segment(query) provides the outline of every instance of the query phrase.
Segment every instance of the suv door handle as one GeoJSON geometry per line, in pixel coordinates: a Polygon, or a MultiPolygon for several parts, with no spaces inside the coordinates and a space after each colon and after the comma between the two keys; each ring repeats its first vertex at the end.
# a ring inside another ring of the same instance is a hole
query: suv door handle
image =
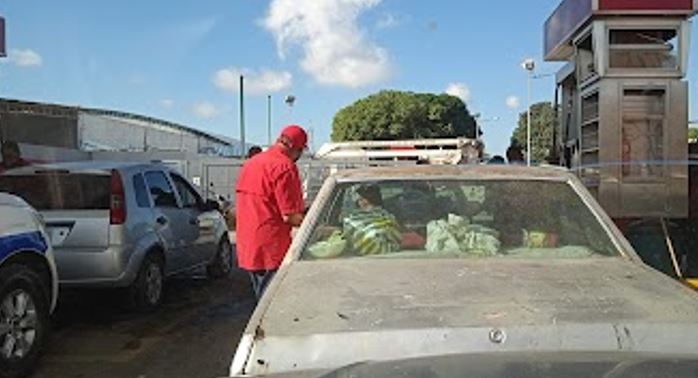
{"type": "Polygon", "coordinates": [[[196,225],[198,226],[200,222],[199,221],[197,218],[191,218],[189,222],[192,225],[196,225]]]}
{"type": "Polygon", "coordinates": [[[165,216],[161,216],[157,218],[156,217],[156,222],[161,225],[165,226],[168,222],[167,218],[163,217],[165,216]]]}

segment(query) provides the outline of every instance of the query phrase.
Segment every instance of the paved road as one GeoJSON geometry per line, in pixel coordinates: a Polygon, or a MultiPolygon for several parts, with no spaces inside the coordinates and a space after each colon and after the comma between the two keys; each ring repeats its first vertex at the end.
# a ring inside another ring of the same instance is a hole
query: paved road
{"type": "Polygon", "coordinates": [[[151,314],[139,314],[129,310],[121,296],[114,292],[69,293],[62,298],[53,322],[53,331],[44,356],[32,378],[76,378],[80,377],[121,378],[166,378],[188,377],[203,378],[227,376],[229,366],[240,336],[254,307],[246,275],[239,273],[232,278],[218,281],[211,281],[205,278],[187,277],[173,280],[167,288],[162,308],[151,314]]]}

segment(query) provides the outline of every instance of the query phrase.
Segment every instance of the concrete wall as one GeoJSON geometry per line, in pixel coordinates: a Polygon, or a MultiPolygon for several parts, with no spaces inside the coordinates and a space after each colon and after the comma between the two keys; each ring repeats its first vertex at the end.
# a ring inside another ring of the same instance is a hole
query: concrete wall
{"type": "Polygon", "coordinates": [[[180,151],[188,153],[198,153],[207,148],[211,148],[217,152],[225,150],[228,146],[213,139],[183,129],[179,129],[138,119],[131,119],[99,114],[94,114],[86,112],[81,112],[78,117],[81,147],[91,150],[101,150],[105,149],[114,150],[145,151],[151,150],[174,151],[180,151]]]}
{"type": "Polygon", "coordinates": [[[86,152],[72,149],[42,146],[20,143],[19,145],[22,158],[33,163],[65,162],[90,160],[90,154],[86,152]]]}
{"type": "Polygon", "coordinates": [[[80,135],[80,142],[82,147],[87,149],[104,148],[115,148],[127,150],[143,150],[145,141],[145,129],[113,118],[103,117],[105,116],[81,113],[78,117],[78,124],[80,135]]]}
{"type": "Polygon", "coordinates": [[[178,130],[162,127],[158,127],[141,121],[84,113],[80,113],[78,119],[81,145],[88,149],[96,149],[107,148],[119,150],[141,151],[150,149],[169,150],[176,150],[188,152],[198,152],[198,138],[178,130]]]}
{"type": "Polygon", "coordinates": [[[62,148],[77,148],[78,139],[77,124],[76,119],[43,115],[15,113],[1,113],[0,117],[2,124],[2,134],[3,140],[10,140],[22,143],[55,147],[62,148]]]}

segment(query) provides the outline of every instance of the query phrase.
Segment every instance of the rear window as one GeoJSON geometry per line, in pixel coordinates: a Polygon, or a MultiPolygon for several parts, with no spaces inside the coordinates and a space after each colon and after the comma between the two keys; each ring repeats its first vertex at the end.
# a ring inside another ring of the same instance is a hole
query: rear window
{"type": "Polygon", "coordinates": [[[619,252],[598,220],[569,184],[554,182],[487,180],[407,180],[403,181],[380,181],[372,183],[347,183],[338,185],[336,196],[325,208],[310,242],[303,255],[304,259],[360,258],[370,257],[385,258],[525,258],[554,259],[558,258],[581,259],[595,257],[618,256],[619,252]]]}
{"type": "Polygon", "coordinates": [[[38,175],[14,176],[0,176],[0,191],[9,193],[19,196],[38,210],[106,210],[110,208],[110,175],[76,174],[36,174],[38,175]]]}

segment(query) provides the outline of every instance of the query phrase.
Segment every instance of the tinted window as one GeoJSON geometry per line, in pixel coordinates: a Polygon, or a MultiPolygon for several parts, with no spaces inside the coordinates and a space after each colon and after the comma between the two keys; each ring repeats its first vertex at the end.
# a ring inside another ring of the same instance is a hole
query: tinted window
{"type": "Polygon", "coordinates": [[[22,198],[36,209],[41,210],[85,210],[110,209],[110,175],[73,174],[60,173],[47,173],[34,175],[18,176],[0,176],[0,191],[10,193],[22,198]]]}
{"type": "Polygon", "coordinates": [[[606,231],[569,184],[556,182],[457,180],[448,181],[407,180],[370,183],[340,184],[335,198],[325,210],[303,257],[310,258],[391,257],[420,258],[585,258],[597,256],[615,256],[619,254],[606,231]]]}
{"type": "Polygon", "coordinates": [[[177,207],[176,196],[175,198],[174,192],[169,182],[163,172],[157,172],[149,172],[145,175],[150,193],[156,207],[177,207]]]}
{"type": "Polygon", "coordinates": [[[194,208],[199,206],[202,201],[200,197],[196,191],[191,187],[187,181],[178,175],[172,174],[171,176],[181,200],[184,207],[189,208],[194,208]]]}
{"type": "Polygon", "coordinates": [[[143,176],[141,174],[133,175],[133,183],[137,206],[141,208],[150,208],[150,201],[148,195],[148,190],[147,190],[143,176]]]}

